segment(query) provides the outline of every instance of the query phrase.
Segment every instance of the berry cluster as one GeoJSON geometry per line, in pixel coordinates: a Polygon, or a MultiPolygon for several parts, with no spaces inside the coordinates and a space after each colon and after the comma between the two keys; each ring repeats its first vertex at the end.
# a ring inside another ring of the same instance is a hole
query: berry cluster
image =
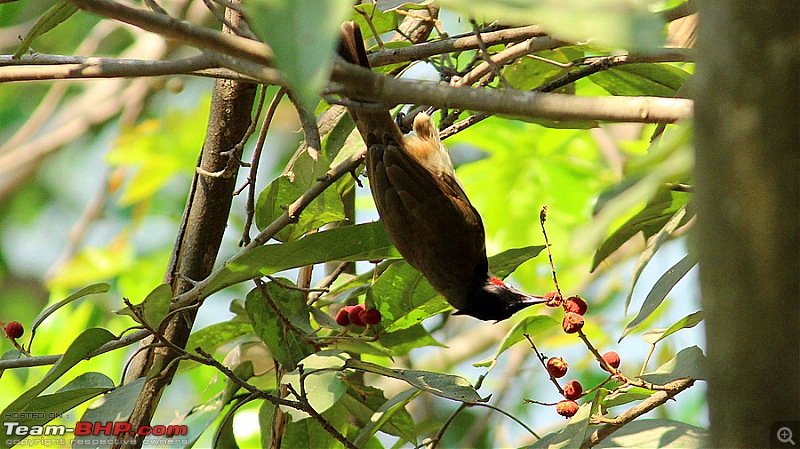
{"type": "Polygon", "coordinates": [[[335,318],[335,321],[342,326],[347,326],[351,324],[358,326],[375,325],[381,322],[381,313],[376,309],[368,309],[362,304],[351,306],[345,306],[344,308],[340,309],[335,318]]]}
{"type": "MultiPolygon", "coordinates": [[[[580,332],[585,322],[583,316],[588,310],[588,303],[579,296],[571,296],[564,301],[558,292],[552,291],[545,294],[543,298],[547,301],[546,305],[550,307],[562,307],[565,313],[562,323],[562,328],[565,333],[572,334],[580,332]]],[[[568,418],[573,416],[577,413],[579,406],[576,400],[583,396],[583,387],[578,380],[569,380],[560,390],[565,399],[556,404],[556,410],[558,414],[568,418]]],[[[569,364],[560,357],[552,357],[546,360],[545,366],[553,382],[558,386],[557,379],[564,377],[567,373],[569,364]]],[[[612,350],[602,355],[603,362],[615,370],[620,366],[620,355],[612,350]]],[[[601,363],[601,368],[608,371],[607,366],[601,363]]],[[[581,331],[580,336],[585,337],[581,331]]],[[[544,362],[544,356],[540,357],[544,362]]],[[[614,371],[609,371],[614,375],[614,371]]]]}

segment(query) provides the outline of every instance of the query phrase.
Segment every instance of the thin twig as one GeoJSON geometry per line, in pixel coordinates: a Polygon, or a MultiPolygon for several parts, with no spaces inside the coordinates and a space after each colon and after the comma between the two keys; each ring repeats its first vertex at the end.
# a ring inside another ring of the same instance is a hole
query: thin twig
{"type": "Polygon", "coordinates": [[[559,297],[563,298],[558,282],[549,241],[546,231],[546,226],[545,226],[547,211],[547,205],[541,207],[540,214],[540,222],[547,252],[553,280],[556,291],[559,297]]]}
{"type": "Polygon", "coordinates": [[[532,340],[529,334],[524,334],[524,336],[529,342],[532,348],[535,352],[537,358],[540,362],[549,376],[551,381],[557,388],[560,394],[564,393],[562,388],[559,384],[557,380],[553,375],[547,368],[546,360],[546,356],[539,352],[532,340]]]}
{"type": "MultiPolygon", "coordinates": [[[[286,88],[280,88],[273,98],[267,110],[254,150],[247,179],[248,189],[248,195],[246,205],[246,221],[243,227],[242,236],[240,242],[240,246],[245,246],[250,243],[250,231],[253,222],[255,210],[256,184],[258,170],[267,134],[276,111],[279,104],[286,92],[286,88]]],[[[262,99],[267,89],[262,85],[262,99]]]]}

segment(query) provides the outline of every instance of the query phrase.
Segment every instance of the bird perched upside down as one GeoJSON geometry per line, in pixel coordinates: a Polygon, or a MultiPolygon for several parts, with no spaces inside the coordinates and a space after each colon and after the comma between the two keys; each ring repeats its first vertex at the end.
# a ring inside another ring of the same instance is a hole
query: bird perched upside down
{"type": "MultiPolygon", "coordinates": [[[[448,153],[429,115],[420,112],[413,120],[414,134],[404,138],[388,110],[358,109],[352,107],[349,111],[368,148],[366,165],[371,192],[389,238],[407,262],[422,273],[434,289],[442,295],[460,313],[484,320],[504,320],[525,307],[543,302],[540,298],[525,294],[489,274],[483,223],[477,210],[473,207],[456,176],[448,153]]],[[[342,40],[339,52],[346,61],[366,68],[370,67],[359,27],[353,21],[342,24],[342,40]]]]}

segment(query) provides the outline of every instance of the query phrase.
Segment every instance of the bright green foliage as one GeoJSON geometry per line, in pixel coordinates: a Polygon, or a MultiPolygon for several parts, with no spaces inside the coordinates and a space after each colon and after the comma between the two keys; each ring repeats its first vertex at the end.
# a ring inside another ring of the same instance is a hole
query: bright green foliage
{"type": "MultiPolygon", "coordinates": [[[[187,426],[189,447],[269,446],[271,432],[283,421],[282,447],[341,448],[330,428],[361,448],[415,447],[441,435],[440,447],[484,446],[579,447],[592,431],[591,413],[619,414],[653,395],[653,390],[610,382],[579,337],[561,332],[562,309],[536,305],[496,325],[451,315],[452,308],[396,250],[375,215],[370,196],[349,174],[333,183],[263,246],[237,247],[244,223],[247,166],[236,181],[244,193],[236,198],[215,270],[209,279],[193,279],[201,306],[175,379],[162,398],[156,425],[172,420],[187,426]],[[525,396],[547,404],[561,400],[527,338],[545,355],[569,358],[569,377],[592,389],[570,421],[557,421],[553,408],[523,402],[525,396]],[[343,306],[358,304],[381,312],[380,323],[364,327],[338,324],[334,317],[343,306]],[[342,262],[353,262],[355,271],[344,270],[324,291],[308,290],[296,270],[312,268],[311,288],[342,262]],[[196,360],[198,347],[228,368],[225,372],[196,360]],[[341,225],[355,191],[356,221],[341,225]],[[556,429],[538,439],[527,433],[556,429]],[[279,397],[293,406],[272,403],[279,397]]],[[[22,321],[32,340],[18,349],[5,339],[0,369],[3,412],[70,413],[53,423],[127,420],[141,394],[144,378],[119,385],[130,349],[92,355],[97,349],[135,331],[141,321],[157,329],[170,311],[174,291],[162,280],[207,126],[209,83],[181,75],[183,94],[164,91],[177,76],[134,79],[146,93],[102,119],[80,121],[81,136],[53,149],[61,166],[45,159],[39,177],[27,177],[11,198],[3,197],[0,266],[0,319],[22,321]],[[43,243],[24,254],[42,251],[52,265],[43,288],[33,289],[15,249],[32,247],[38,238],[17,235],[45,221],[43,243]],[[20,349],[33,355],[63,354],[52,367],[7,368],[26,359],[20,349]],[[91,187],[69,188],[70,181],[108,174],[91,187]]],[[[592,119],[558,122],[532,117],[494,116],[446,138],[461,182],[485,225],[491,273],[536,296],[555,289],[540,221],[542,206],[548,206],[546,228],[560,289],[565,297],[579,292],[590,303],[583,331],[600,352],[620,350],[624,373],[632,378],[649,365],[660,367],[639,377],[653,383],[705,378],[703,350],[682,340],[703,320],[702,310],[670,301],[670,295],[696,264],[692,253],[663,265],[662,257],[694,222],[692,124],[617,127],[592,119]],[[630,337],[616,348],[615,338],[642,332],[645,345],[630,337]],[[620,312],[631,303],[639,307],[635,319],[620,312]]],[[[662,45],[664,25],[641,1],[607,0],[576,2],[441,0],[445,8],[437,25],[451,35],[473,32],[468,19],[509,25],[537,23],[565,43],[498,67],[503,79],[487,79],[486,89],[536,90],[583,67],[582,58],[617,54],[620,49],[645,51],[662,45]]],[[[412,44],[388,39],[402,21],[426,8],[428,2],[361,4],[333,1],[245,0],[248,29],[270,46],[275,65],[301,105],[323,120],[331,106],[319,97],[336,90],[328,81],[342,20],[358,21],[372,51],[403,50],[412,44]]],[[[320,136],[320,149],[285,148],[301,127],[288,100],[274,110],[255,183],[254,225],[260,232],[274,228],[291,205],[364,145],[348,115],[320,136]]],[[[126,57],[138,47],[146,33],[97,18],[63,2],[12,2],[1,7],[0,26],[34,25],[7,52],[73,53],[99,44],[98,54],[126,57]]],[[[0,83],[0,135],[22,140],[28,153],[43,143],[30,137],[59,124],[63,116],[37,123],[50,107],[72,116],[109,107],[88,100],[66,109],[67,101],[88,93],[95,80],[80,84],[37,83],[13,90],[0,83]]],[[[694,69],[690,63],[617,64],[555,91],[563,96],[679,96],[694,69]]],[[[601,444],[647,448],[667,441],[683,447],[704,447],[705,430],[686,422],[697,416],[669,408],[659,419],[636,419],[601,444]]],[[[448,76],[464,73],[483,59],[476,49],[466,49],[418,61],[448,76]]],[[[251,139],[243,143],[243,161],[249,161],[270,100],[271,86],[251,139]]],[[[171,40],[163,58],[181,58],[187,48],[171,40]]],[[[406,61],[374,68],[381,74],[408,66],[406,61]]],[[[149,379],[166,374],[164,365],[149,370],[149,379]]],[[[130,98],[135,89],[126,83],[119,98],[130,98]]],[[[50,419],[34,418],[20,423],[43,426],[50,419]]]]}

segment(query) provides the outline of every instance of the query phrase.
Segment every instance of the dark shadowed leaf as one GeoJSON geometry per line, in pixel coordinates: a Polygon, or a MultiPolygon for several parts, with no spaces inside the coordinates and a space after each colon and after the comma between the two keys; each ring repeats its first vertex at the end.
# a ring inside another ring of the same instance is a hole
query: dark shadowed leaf
{"type": "Polygon", "coordinates": [[[515,248],[504,251],[488,258],[490,270],[493,274],[499,278],[504,279],[512,273],[523,263],[539,255],[546,246],[540,245],[530,246],[520,248],[515,248]]]}

